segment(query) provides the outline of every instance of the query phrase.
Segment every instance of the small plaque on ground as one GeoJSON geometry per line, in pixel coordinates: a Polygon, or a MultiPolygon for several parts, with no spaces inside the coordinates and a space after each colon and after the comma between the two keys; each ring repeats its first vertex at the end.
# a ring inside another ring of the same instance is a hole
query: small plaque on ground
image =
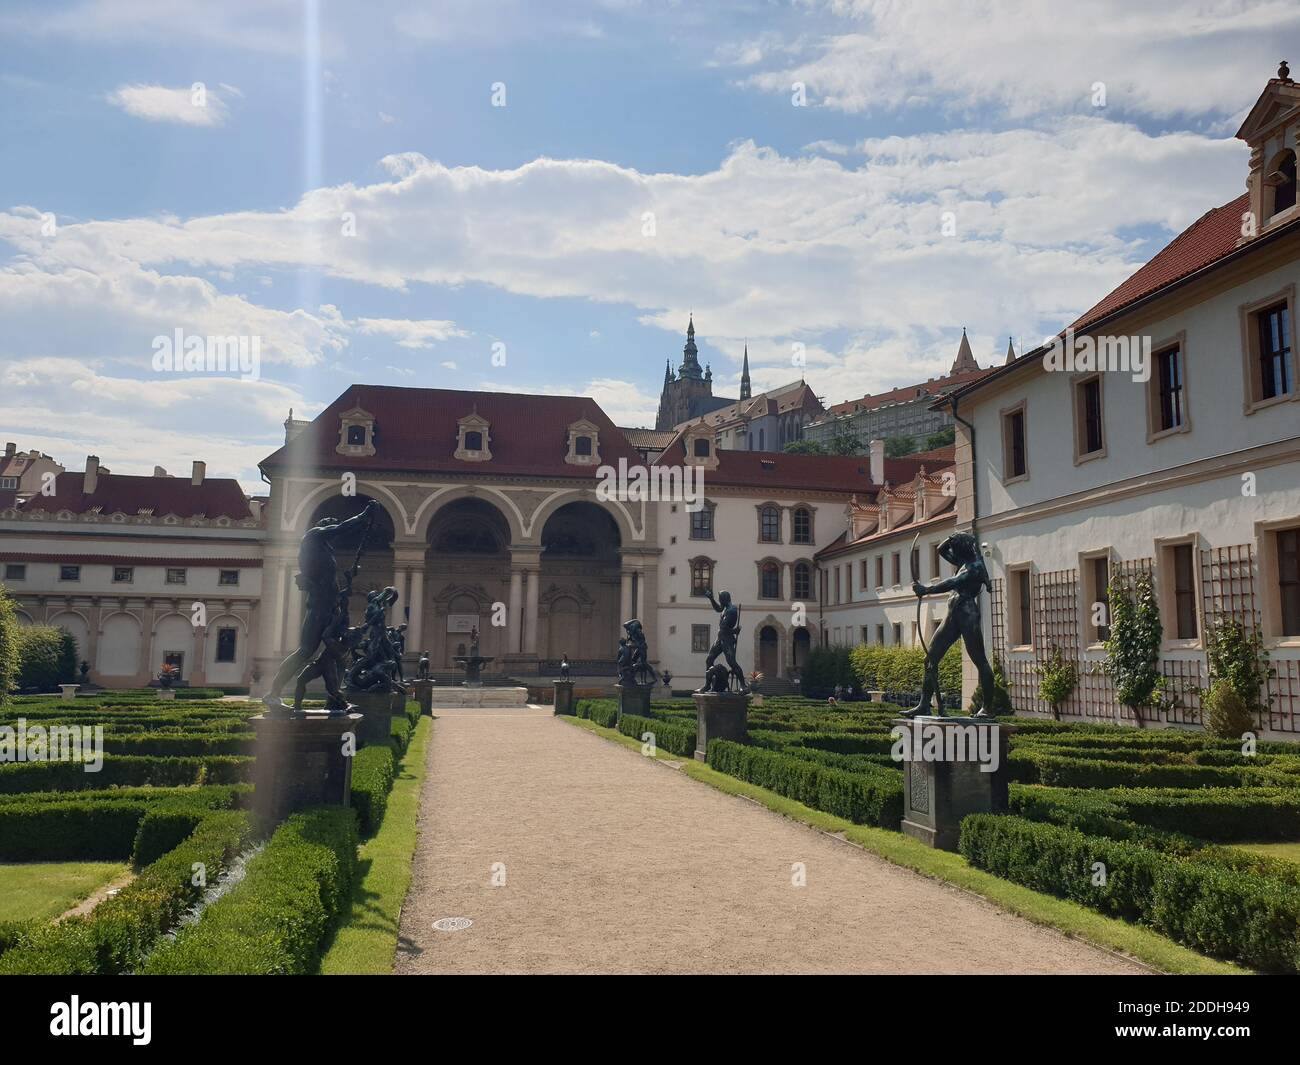
{"type": "Polygon", "coordinates": [[[459,931],[467,929],[472,926],[473,920],[465,917],[444,917],[433,922],[433,928],[438,931],[449,932],[459,931]]]}

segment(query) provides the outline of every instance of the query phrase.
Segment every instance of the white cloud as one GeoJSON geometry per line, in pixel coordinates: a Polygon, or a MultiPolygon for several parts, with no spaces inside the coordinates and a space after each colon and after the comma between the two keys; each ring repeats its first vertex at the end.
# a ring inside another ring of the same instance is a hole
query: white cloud
{"type": "Polygon", "coordinates": [[[357,332],[366,335],[382,335],[392,338],[399,347],[417,349],[432,348],[436,342],[469,335],[452,321],[434,320],[359,318],[356,322],[357,332]]]}
{"type": "Polygon", "coordinates": [[[381,124],[388,125],[394,124],[397,120],[395,116],[382,111],[378,112],[378,118],[381,124]]]}
{"type": "Polygon", "coordinates": [[[133,116],[151,121],[210,127],[222,125],[228,116],[228,110],[222,99],[213,90],[201,87],[197,83],[193,86],[172,88],[160,85],[124,85],[108,95],[106,100],[133,116]]]}

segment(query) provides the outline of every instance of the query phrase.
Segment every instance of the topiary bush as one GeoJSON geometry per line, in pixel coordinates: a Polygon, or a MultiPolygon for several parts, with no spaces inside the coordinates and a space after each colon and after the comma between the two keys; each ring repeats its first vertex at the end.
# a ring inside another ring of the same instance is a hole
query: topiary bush
{"type": "Polygon", "coordinates": [[[76,641],[66,630],[50,625],[18,627],[18,674],[16,685],[21,691],[52,692],[62,683],[73,683],[76,677],[78,656],[76,641]]]}
{"type": "Polygon", "coordinates": [[[648,718],[626,713],[616,727],[623,734],[639,740],[647,733],[653,734],[656,747],[675,754],[692,757],[696,748],[697,731],[693,722],[689,725],[656,718],[648,718]]]}
{"type": "Polygon", "coordinates": [[[0,706],[4,706],[16,685],[19,666],[19,651],[20,629],[15,606],[4,585],[0,584],[0,706]]]}
{"type": "Polygon", "coordinates": [[[356,809],[362,833],[367,836],[372,835],[378,828],[386,811],[388,796],[396,776],[396,759],[394,749],[386,744],[364,747],[353,757],[351,789],[351,804],[356,809]]]}
{"type": "Polygon", "coordinates": [[[1227,679],[1220,678],[1214,682],[1204,696],[1202,706],[1204,727],[1213,736],[1230,739],[1239,739],[1246,733],[1254,730],[1254,715],[1244,699],[1227,679]]]}

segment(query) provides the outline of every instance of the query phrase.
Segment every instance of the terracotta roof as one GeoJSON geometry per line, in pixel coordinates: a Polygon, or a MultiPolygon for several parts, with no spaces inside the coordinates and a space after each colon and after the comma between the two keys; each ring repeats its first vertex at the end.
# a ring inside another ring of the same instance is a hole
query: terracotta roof
{"type": "Polygon", "coordinates": [[[927,451],[909,454],[906,458],[918,461],[926,466],[927,473],[931,473],[935,470],[955,463],[955,445],[951,444],[927,451]]]}
{"type": "Polygon", "coordinates": [[[310,468],[463,473],[479,477],[527,475],[595,480],[597,467],[566,464],[567,426],[584,418],[598,426],[601,463],[616,465],[620,456],[632,464],[642,463],[642,457],[593,399],[583,397],[437,389],[358,384],[346,390],[291,441],[261,461],[262,469],[271,470],[302,463],[310,468]],[[376,455],[354,456],[337,454],[341,414],[357,406],[374,416],[376,455]],[[465,461],[454,458],[459,420],[474,412],[489,422],[490,462],[465,461]]]}
{"type": "Polygon", "coordinates": [[[853,541],[848,541],[845,535],[818,551],[813,558],[817,559],[847,553],[853,550],[889,541],[897,537],[915,537],[919,531],[948,522],[955,521],[955,497],[946,497],[937,512],[929,515],[919,522],[909,520],[901,524],[897,524],[887,530],[874,532],[853,541]]]}
{"type": "Polygon", "coordinates": [[[900,387],[874,395],[866,395],[858,399],[832,405],[828,411],[833,414],[849,414],[876,409],[892,404],[917,401],[978,380],[990,373],[992,369],[980,369],[950,374],[921,383],[900,387]]]}
{"type": "Polygon", "coordinates": [[[27,500],[22,507],[24,513],[43,511],[54,513],[65,510],[80,514],[96,510],[105,515],[120,511],[131,516],[148,509],[157,517],[173,514],[186,519],[200,514],[210,519],[224,516],[234,520],[243,520],[251,516],[247,498],[237,480],[228,478],[206,478],[201,485],[194,486],[188,478],[130,475],[107,473],[100,468],[95,491],[89,494],[83,492],[84,472],[65,472],[57,475],[54,496],[36,495],[27,500]]]}
{"type": "Polygon", "coordinates": [[[820,410],[822,405],[805,381],[800,380],[784,386],[757,394],[748,400],[728,401],[728,405],[700,417],[692,418],[678,424],[676,430],[701,421],[709,425],[720,426],[745,416],[751,418],[804,408],[811,405],[820,410]]]}
{"type": "Polygon", "coordinates": [[[1075,321],[1071,327],[1078,330],[1207,265],[1236,249],[1241,236],[1242,216],[1249,206],[1249,194],[1244,194],[1232,201],[1203,215],[1147,263],[1075,321]]]}
{"type": "Polygon", "coordinates": [[[635,448],[649,450],[658,450],[668,445],[676,435],[676,430],[661,430],[646,428],[629,428],[619,427],[619,430],[631,445],[635,448]]]}

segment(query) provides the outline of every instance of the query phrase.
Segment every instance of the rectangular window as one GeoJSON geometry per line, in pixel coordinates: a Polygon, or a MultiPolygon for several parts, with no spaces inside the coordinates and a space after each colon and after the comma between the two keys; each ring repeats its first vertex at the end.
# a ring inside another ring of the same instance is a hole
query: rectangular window
{"type": "Polygon", "coordinates": [[[764,507],[761,512],[761,542],[775,543],[780,542],[780,510],[775,507],[764,507]]]}
{"type": "Polygon", "coordinates": [[[901,556],[900,552],[893,552],[892,557],[892,583],[896,586],[901,584],[901,556]]]}
{"type": "Polygon", "coordinates": [[[1277,570],[1280,601],[1281,636],[1300,636],[1300,527],[1280,531],[1276,533],[1277,570]]]}
{"type": "Polygon", "coordinates": [[[113,568],[113,583],[129,583],[133,582],[134,572],[134,568],[127,566],[118,566],[113,568]]]}
{"type": "Polygon", "coordinates": [[[1256,316],[1259,348],[1260,400],[1266,400],[1290,394],[1293,388],[1291,377],[1291,341],[1289,308],[1286,301],[1258,312],[1256,316]]]}
{"type": "Polygon", "coordinates": [[[811,517],[810,512],[804,508],[798,508],[793,513],[792,542],[798,544],[809,544],[813,543],[811,517]]]}
{"type": "Polygon", "coordinates": [[[237,629],[233,628],[218,628],[215,661],[219,663],[232,663],[236,662],[237,636],[237,629]]]}
{"type": "Polygon", "coordinates": [[[1076,455],[1080,458],[1100,453],[1104,446],[1103,436],[1101,382],[1100,376],[1094,376],[1076,383],[1076,455]]]}
{"type": "Polygon", "coordinates": [[[166,573],[166,583],[172,585],[182,585],[186,583],[186,568],[167,568],[166,573]]]}
{"type": "Polygon", "coordinates": [[[939,544],[936,543],[931,545],[931,570],[930,577],[935,580],[941,576],[941,565],[942,559],[939,553],[939,544]]]}
{"type": "Polygon", "coordinates": [[[1196,639],[1198,634],[1194,562],[1194,549],[1192,544],[1177,544],[1170,549],[1177,639],[1191,640],[1196,639]]]}
{"type": "Polygon", "coordinates": [[[5,565],[4,578],[7,581],[20,581],[26,579],[26,565],[9,563],[5,565]]]}
{"type": "Polygon", "coordinates": [[[866,592],[869,587],[869,580],[868,561],[864,558],[860,563],[860,590],[866,592]]]}
{"type": "Polygon", "coordinates": [[[1084,559],[1081,566],[1084,582],[1084,604],[1085,615],[1084,625],[1087,642],[1094,644],[1103,643],[1109,638],[1110,632],[1108,624],[1109,610],[1108,594],[1110,570],[1109,554],[1084,559]]]}
{"type": "Polygon", "coordinates": [[[841,600],[841,575],[840,568],[837,566],[834,571],[834,602],[838,604],[841,600]]]}
{"type": "Polygon", "coordinates": [[[220,586],[238,586],[239,582],[240,571],[236,569],[224,569],[219,571],[219,580],[218,582],[220,586]]]}
{"type": "Polygon", "coordinates": [[[705,504],[699,511],[690,514],[690,540],[714,540],[713,508],[705,504]]]}
{"type": "Polygon", "coordinates": [[[884,587],[884,556],[876,556],[876,588],[884,587]]]}
{"type": "Polygon", "coordinates": [[[883,624],[876,624],[876,643],[883,646],[885,643],[885,628],[883,624]]]}
{"type": "Polygon", "coordinates": [[[863,625],[860,630],[860,641],[863,645],[869,643],[869,626],[863,625]]]}
{"type": "Polygon", "coordinates": [[[1009,572],[1011,594],[1009,598],[1011,641],[1014,646],[1023,647],[1032,645],[1032,576],[1030,567],[1026,566],[1009,572]]]}
{"type": "Polygon", "coordinates": [[[1183,426],[1185,421],[1182,355],[1180,347],[1173,347],[1156,355],[1158,387],[1158,410],[1157,431],[1166,432],[1183,426]]]}
{"type": "Polygon", "coordinates": [[[16,490],[19,486],[19,478],[10,476],[0,477],[0,489],[12,489],[16,490]]]}
{"type": "Polygon", "coordinates": [[[76,582],[80,580],[80,565],[61,565],[59,572],[59,581],[76,582]]]}
{"type": "Polygon", "coordinates": [[[901,622],[895,622],[893,625],[893,641],[895,645],[902,645],[902,626],[901,622]]]}
{"type": "Polygon", "coordinates": [[[696,559],[691,562],[691,596],[696,597],[705,597],[712,588],[713,578],[713,565],[711,561],[706,559],[696,559]]]}
{"type": "Polygon", "coordinates": [[[708,653],[710,646],[710,629],[708,625],[691,625],[692,649],[692,653],[708,653]]]}
{"type": "Polygon", "coordinates": [[[1027,458],[1026,445],[1025,414],[1023,405],[1003,415],[1003,480],[1007,481],[1027,476],[1027,458]]]}

